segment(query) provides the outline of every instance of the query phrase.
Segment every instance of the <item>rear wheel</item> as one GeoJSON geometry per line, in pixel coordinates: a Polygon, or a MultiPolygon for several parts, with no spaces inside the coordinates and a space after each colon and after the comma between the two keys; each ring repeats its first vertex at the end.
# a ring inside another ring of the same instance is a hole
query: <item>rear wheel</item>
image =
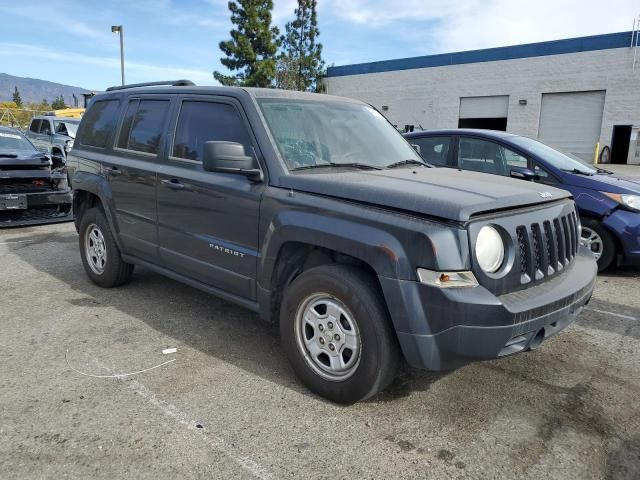
{"type": "Polygon", "coordinates": [[[581,242],[592,252],[597,262],[599,272],[608,268],[613,262],[616,256],[616,244],[613,237],[606,228],[602,226],[600,222],[596,220],[587,218],[582,218],[582,231],[581,242]]]}
{"type": "Polygon", "coordinates": [[[79,244],[83,266],[90,279],[99,286],[110,288],[124,284],[130,279],[134,266],[122,260],[120,251],[114,239],[107,221],[102,210],[94,207],[86,211],[80,220],[79,237],[79,244]]]}
{"type": "Polygon", "coordinates": [[[294,280],[284,294],[280,318],[280,328],[282,344],[295,371],[308,388],[329,400],[347,404],[368,398],[386,388],[394,378],[400,356],[399,349],[377,286],[368,276],[354,267],[333,264],[316,267],[306,271],[294,280]]]}

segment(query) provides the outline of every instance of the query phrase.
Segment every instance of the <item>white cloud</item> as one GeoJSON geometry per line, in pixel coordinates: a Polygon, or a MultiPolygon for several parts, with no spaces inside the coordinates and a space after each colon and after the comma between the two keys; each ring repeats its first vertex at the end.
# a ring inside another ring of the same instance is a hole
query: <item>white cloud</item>
{"type": "Polygon", "coordinates": [[[535,1],[509,0],[406,0],[399,2],[390,2],[386,0],[327,0],[321,9],[324,15],[332,13],[343,21],[361,25],[367,25],[377,30],[386,29],[405,41],[410,40],[415,48],[409,54],[413,55],[422,41],[424,51],[451,51],[509,45],[627,30],[631,29],[633,16],[640,14],[640,4],[635,0],[609,0],[605,3],[581,0],[541,0],[535,1]],[[416,27],[416,22],[424,21],[424,28],[416,27]]]}
{"type": "MultiPolygon", "coordinates": [[[[92,56],[71,52],[17,43],[0,42],[0,58],[5,57],[16,56],[58,61],[62,64],[68,64],[109,69],[114,72],[119,72],[120,66],[120,61],[119,57],[92,56]]],[[[145,81],[163,79],[188,78],[200,84],[213,84],[214,80],[210,71],[173,66],[152,64],[129,61],[125,57],[125,72],[130,82],[132,77],[139,81],[145,81]]]]}

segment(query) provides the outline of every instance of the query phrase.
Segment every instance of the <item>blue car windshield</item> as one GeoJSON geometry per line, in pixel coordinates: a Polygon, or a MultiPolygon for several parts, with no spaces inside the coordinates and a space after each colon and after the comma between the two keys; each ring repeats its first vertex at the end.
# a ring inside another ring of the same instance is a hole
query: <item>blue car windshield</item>
{"type": "Polygon", "coordinates": [[[530,152],[540,157],[551,165],[563,171],[575,173],[580,173],[588,175],[596,174],[598,170],[583,160],[569,153],[564,153],[538,141],[525,137],[511,137],[510,139],[513,143],[530,152]]]}
{"type": "Polygon", "coordinates": [[[9,131],[0,131],[0,157],[3,154],[29,153],[33,153],[37,151],[33,145],[24,137],[20,134],[9,131]]]}

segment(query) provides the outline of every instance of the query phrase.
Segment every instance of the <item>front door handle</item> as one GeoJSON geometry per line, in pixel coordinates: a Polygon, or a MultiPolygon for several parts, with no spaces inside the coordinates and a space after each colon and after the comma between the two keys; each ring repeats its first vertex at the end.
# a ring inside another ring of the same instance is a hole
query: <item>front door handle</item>
{"type": "Polygon", "coordinates": [[[115,167],[108,167],[106,170],[107,173],[111,175],[120,175],[122,172],[118,168],[114,166],[115,167]]]}
{"type": "Polygon", "coordinates": [[[161,180],[161,183],[171,189],[178,190],[184,189],[185,185],[181,183],[178,179],[174,178],[170,179],[165,179],[161,180]]]}

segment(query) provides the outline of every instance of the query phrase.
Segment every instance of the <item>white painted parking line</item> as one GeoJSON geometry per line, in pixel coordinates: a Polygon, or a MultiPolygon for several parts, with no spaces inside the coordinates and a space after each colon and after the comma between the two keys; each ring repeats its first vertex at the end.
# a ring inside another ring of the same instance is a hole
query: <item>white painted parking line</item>
{"type": "Polygon", "coordinates": [[[33,242],[33,240],[18,240],[14,241],[0,242],[0,245],[4,245],[17,244],[22,243],[33,242]]]}
{"type": "MultiPolygon", "coordinates": [[[[167,416],[172,418],[185,428],[197,434],[201,435],[205,442],[213,449],[226,456],[250,474],[251,476],[260,480],[269,480],[273,478],[272,473],[266,468],[247,456],[239,455],[235,448],[227,444],[223,439],[212,434],[213,433],[194,420],[190,418],[188,414],[179,410],[176,406],[157,397],[157,395],[142,384],[134,380],[129,380],[120,376],[115,376],[116,379],[126,384],[130,390],[134,391],[138,396],[157,408],[167,416]]],[[[102,369],[106,370],[110,375],[114,375],[114,371],[94,360],[94,363],[102,369]]]]}
{"type": "Polygon", "coordinates": [[[245,470],[254,477],[263,480],[273,479],[273,475],[264,467],[246,456],[238,455],[233,447],[229,446],[223,439],[212,435],[204,428],[184,412],[180,411],[176,406],[158,398],[155,394],[143,385],[136,381],[128,381],[127,383],[129,388],[152,405],[156,407],[166,415],[172,418],[192,432],[202,435],[207,444],[211,447],[229,458],[245,470]]]}
{"type": "Polygon", "coordinates": [[[602,310],[597,309],[589,307],[587,307],[584,309],[598,313],[609,315],[616,317],[621,318],[628,320],[638,320],[636,317],[620,314],[608,311],[602,310]]]}

